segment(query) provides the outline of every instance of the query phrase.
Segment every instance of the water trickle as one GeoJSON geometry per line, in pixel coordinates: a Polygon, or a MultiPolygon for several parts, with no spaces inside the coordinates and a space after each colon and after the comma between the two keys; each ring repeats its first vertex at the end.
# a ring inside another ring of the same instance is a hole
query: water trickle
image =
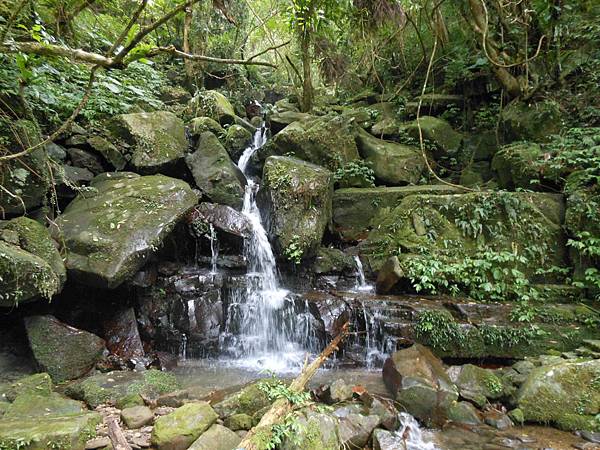
{"type": "Polygon", "coordinates": [[[433,442],[426,442],[421,429],[415,418],[409,414],[400,412],[399,417],[401,425],[396,434],[402,442],[406,450],[440,450],[433,442]]]}
{"type": "Polygon", "coordinates": [[[180,352],[180,358],[182,361],[186,361],[187,351],[187,337],[185,333],[182,333],[181,343],[180,352]]]}
{"type": "MultiPolygon", "coordinates": [[[[248,164],[254,154],[266,143],[267,133],[264,124],[255,133],[252,145],[244,151],[238,163],[238,167],[247,177],[242,213],[248,218],[252,229],[251,236],[244,241],[244,254],[248,265],[245,288],[231,291],[228,310],[223,350],[236,358],[242,365],[278,371],[285,371],[301,361],[303,352],[298,343],[301,338],[298,331],[297,323],[302,311],[298,311],[294,299],[288,296],[289,292],[279,287],[275,257],[267,236],[256,200],[259,185],[247,175],[248,164]]],[[[309,336],[310,330],[305,335],[309,336]]]]}
{"type": "Polygon", "coordinates": [[[217,261],[219,253],[219,242],[217,236],[216,231],[214,227],[211,222],[210,227],[210,235],[209,240],[210,238],[211,254],[211,274],[213,275],[217,273],[217,261]]]}
{"type": "Polygon", "coordinates": [[[355,289],[362,292],[369,292],[373,290],[373,286],[367,283],[362,263],[359,256],[354,256],[354,259],[357,270],[356,275],[357,277],[356,282],[355,289]]]}
{"type": "Polygon", "coordinates": [[[187,301],[187,307],[189,326],[190,331],[195,329],[197,328],[196,309],[195,300],[191,299],[187,301]]]}

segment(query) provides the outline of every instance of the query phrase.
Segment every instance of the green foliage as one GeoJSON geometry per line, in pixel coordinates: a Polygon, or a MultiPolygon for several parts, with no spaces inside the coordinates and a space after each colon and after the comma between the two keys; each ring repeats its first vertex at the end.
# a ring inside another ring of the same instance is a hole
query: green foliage
{"type": "Polygon", "coordinates": [[[288,385],[285,384],[279,379],[273,376],[258,383],[258,388],[268,396],[269,400],[274,401],[280,398],[284,398],[294,405],[299,406],[303,405],[310,401],[310,393],[305,391],[301,392],[296,392],[291,390],[288,385]]]}
{"type": "Polygon", "coordinates": [[[363,160],[353,160],[355,161],[350,161],[337,169],[334,173],[334,178],[335,182],[344,187],[352,186],[367,187],[375,187],[375,175],[370,163],[363,160]]]}
{"type": "Polygon", "coordinates": [[[419,315],[415,325],[415,332],[416,336],[420,341],[438,349],[447,350],[455,346],[461,347],[464,343],[464,334],[461,329],[459,324],[455,322],[449,312],[432,310],[430,311],[422,311],[419,315]]]}
{"type": "Polygon", "coordinates": [[[291,239],[287,246],[283,251],[285,257],[291,262],[296,265],[298,265],[301,263],[304,252],[303,245],[301,239],[299,235],[293,234],[291,239]]]}

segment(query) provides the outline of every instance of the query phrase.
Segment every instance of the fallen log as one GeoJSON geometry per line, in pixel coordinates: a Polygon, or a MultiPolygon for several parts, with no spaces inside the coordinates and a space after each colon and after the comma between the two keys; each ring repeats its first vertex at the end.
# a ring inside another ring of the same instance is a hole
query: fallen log
{"type": "Polygon", "coordinates": [[[108,434],[112,444],[114,450],[132,450],[132,448],[127,441],[123,432],[117,421],[116,417],[110,416],[106,421],[108,428],[108,434]]]}
{"type": "MultiPolygon", "coordinates": [[[[262,418],[256,427],[253,427],[247,434],[239,445],[237,449],[248,450],[264,450],[264,443],[269,442],[272,435],[273,426],[283,421],[288,414],[293,410],[293,405],[287,398],[278,398],[272,405],[262,418]]],[[[322,352],[318,357],[314,359],[310,365],[305,365],[298,377],[289,385],[289,390],[295,393],[301,393],[310,379],[311,379],[319,368],[328,358],[333,352],[339,349],[339,345],[348,333],[349,324],[347,321],[343,326],[341,331],[322,352]]]]}

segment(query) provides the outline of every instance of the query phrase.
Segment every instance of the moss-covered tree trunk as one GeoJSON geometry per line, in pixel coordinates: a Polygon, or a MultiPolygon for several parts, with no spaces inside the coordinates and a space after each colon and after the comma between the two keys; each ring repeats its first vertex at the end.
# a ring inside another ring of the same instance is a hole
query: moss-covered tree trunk
{"type": "Polygon", "coordinates": [[[313,90],[310,53],[310,43],[311,39],[309,30],[305,29],[301,35],[301,46],[303,70],[303,89],[301,106],[302,112],[308,112],[312,109],[313,103],[313,90]]]}

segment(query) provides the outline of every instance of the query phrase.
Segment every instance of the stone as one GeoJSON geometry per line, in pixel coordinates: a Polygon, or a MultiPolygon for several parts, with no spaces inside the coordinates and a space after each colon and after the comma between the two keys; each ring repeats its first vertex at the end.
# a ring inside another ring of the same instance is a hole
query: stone
{"type": "Polygon", "coordinates": [[[227,128],[225,136],[225,147],[233,161],[238,161],[244,150],[252,143],[253,135],[245,128],[239,125],[235,124],[227,128]]]}
{"type": "Polygon", "coordinates": [[[359,159],[358,151],[354,137],[355,126],[349,123],[339,116],[326,116],[322,117],[313,117],[291,123],[271,139],[258,153],[259,158],[263,160],[272,155],[290,155],[305,161],[334,170],[349,162],[359,159]]]}
{"type": "Polygon", "coordinates": [[[139,334],[135,312],[133,308],[128,308],[116,313],[111,320],[107,321],[104,325],[104,335],[106,339],[107,348],[111,353],[127,360],[144,357],[145,355],[141,339],[139,334]]]}
{"type": "Polygon", "coordinates": [[[561,119],[562,115],[558,103],[552,100],[546,100],[535,103],[525,103],[519,100],[515,100],[503,108],[501,116],[502,126],[508,136],[512,140],[519,141],[530,140],[536,142],[544,142],[548,140],[550,136],[558,134],[562,127],[561,119]]]}
{"type": "Polygon", "coordinates": [[[224,419],[224,425],[228,428],[233,431],[244,430],[250,430],[253,425],[253,421],[252,416],[245,414],[234,414],[224,419]]]}
{"type": "Polygon", "coordinates": [[[110,446],[111,442],[109,437],[96,437],[98,438],[91,439],[87,441],[85,446],[85,450],[94,450],[103,449],[110,446]]]}
{"type": "Polygon", "coordinates": [[[376,292],[379,294],[388,294],[392,289],[401,279],[406,278],[397,256],[390,256],[382,266],[378,273],[376,283],[376,292]]]}
{"type": "Polygon", "coordinates": [[[49,158],[57,162],[63,162],[67,159],[67,154],[65,148],[53,142],[51,142],[46,145],[46,150],[49,158]]]}
{"type": "Polygon", "coordinates": [[[484,413],[484,420],[486,424],[491,426],[501,431],[504,431],[514,426],[508,415],[495,410],[489,410],[484,413]]]}
{"type": "Polygon", "coordinates": [[[154,174],[172,170],[175,164],[182,159],[188,148],[183,121],[172,113],[167,111],[134,113],[118,115],[112,119],[108,126],[113,135],[120,139],[129,146],[130,158],[129,163],[134,170],[144,174],[154,174]]]}
{"type": "Polygon", "coordinates": [[[87,186],[94,177],[94,174],[87,169],[75,167],[70,165],[63,165],[60,170],[57,171],[56,178],[56,192],[58,197],[69,199],[75,198],[78,192],[73,186],[80,187],[87,186]]]}
{"type": "Polygon", "coordinates": [[[428,141],[434,144],[436,148],[433,152],[434,159],[443,156],[456,154],[461,147],[464,138],[462,134],[455,131],[445,120],[430,116],[421,116],[418,125],[416,120],[404,126],[403,129],[408,135],[414,139],[419,140],[419,124],[422,132],[423,139],[428,141]]]}
{"type": "Polygon", "coordinates": [[[57,448],[67,448],[71,450],[84,450],[86,441],[95,435],[95,429],[102,419],[99,413],[93,412],[66,416],[55,416],[27,418],[0,419],[0,443],[7,449],[19,448],[25,450],[45,450],[57,448]],[[28,444],[23,445],[24,441],[28,444]]]}
{"type": "Polygon", "coordinates": [[[295,420],[299,424],[298,432],[291,438],[286,436],[280,450],[336,450],[342,448],[342,444],[339,435],[339,422],[337,418],[327,414],[305,410],[298,413],[295,420]]]}
{"type": "Polygon", "coordinates": [[[245,414],[251,416],[264,408],[268,407],[272,404],[266,393],[258,387],[260,382],[256,382],[246,386],[237,392],[230,394],[221,401],[213,405],[214,410],[216,411],[220,418],[224,419],[235,414],[245,414]]]}
{"type": "Polygon", "coordinates": [[[212,225],[216,228],[227,233],[240,237],[246,238],[250,236],[252,225],[246,216],[229,206],[203,202],[197,206],[192,214],[193,220],[200,219],[212,225]]]}
{"type": "Polygon", "coordinates": [[[457,95],[437,93],[428,93],[414,99],[414,100],[406,104],[405,109],[406,113],[413,116],[416,115],[419,103],[421,101],[421,114],[425,115],[436,116],[444,112],[452,107],[462,107],[465,100],[463,96],[457,95]]]}
{"type": "Polygon", "coordinates": [[[525,420],[523,412],[520,408],[516,408],[508,412],[508,415],[511,420],[516,423],[520,425],[524,424],[525,420]]]}
{"type": "Polygon", "coordinates": [[[183,105],[187,103],[191,100],[191,96],[189,92],[184,88],[180,86],[173,86],[169,85],[161,88],[160,97],[161,101],[168,105],[183,105]]]}
{"type": "Polygon", "coordinates": [[[81,283],[92,286],[112,289],[134,275],[160,246],[164,239],[197,202],[197,197],[186,182],[160,175],[144,176],[129,174],[115,178],[97,177],[92,184],[97,191],[76,197],[58,218],[52,232],[57,239],[64,239],[68,250],[66,265],[71,277],[81,283]]]}
{"type": "Polygon", "coordinates": [[[38,373],[21,378],[8,385],[2,386],[2,391],[0,391],[0,396],[4,396],[9,402],[13,402],[18,396],[25,394],[40,396],[50,396],[52,392],[52,378],[46,373],[38,373]]]}
{"type": "Polygon", "coordinates": [[[396,450],[401,449],[404,444],[401,439],[391,432],[386,430],[380,429],[376,429],[373,433],[373,450],[396,450]]]}
{"type": "Polygon", "coordinates": [[[180,386],[173,374],[152,369],[143,372],[119,371],[97,374],[78,381],[67,386],[65,393],[72,398],[83,401],[91,408],[95,408],[102,404],[117,405],[123,409],[130,406],[140,406],[144,404],[141,400],[142,395],[146,398],[157,398],[162,394],[179,390],[180,386]]]}
{"type": "Polygon", "coordinates": [[[317,250],[313,268],[313,269],[316,274],[349,273],[356,271],[356,264],[351,256],[346,254],[341,250],[329,247],[321,247],[317,250]]]}
{"type": "Polygon", "coordinates": [[[399,425],[398,413],[392,401],[388,399],[372,397],[368,403],[368,415],[375,415],[379,417],[379,425],[388,430],[393,431],[397,429],[399,425]]]}
{"type": "Polygon", "coordinates": [[[371,166],[379,183],[390,186],[398,185],[415,184],[419,181],[425,168],[425,164],[420,149],[406,145],[382,140],[374,137],[363,131],[359,131],[357,138],[357,143],[360,154],[371,166]]]}
{"type": "Polygon", "coordinates": [[[388,390],[391,394],[405,409],[411,415],[431,425],[442,424],[447,417],[447,409],[459,398],[456,388],[446,373],[441,361],[431,353],[429,349],[419,344],[415,344],[409,348],[398,351],[385,361],[383,369],[383,379],[388,390]]]}
{"type": "Polygon", "coordinates": [[[73,166],[75,167],[87,169],[95,175],[105,172],[105,169],[102,161],[100,157],[92,152],[88,150],[74,147],[71,147],[66,150],[69,156],[69,158],[73,166]]]}
{"type": "Polygon", "coordinates": [[[592,432],[585,430],[584,430],[580,432],[580,436],[584,439],[588,441],[593,443],[600,444],[600,432],[592,432]]]}
{"type": "Polygon", "coordinates": [[[238,434],[219,424],[214,424],[195,441],[188,450],[235,450],[240,443],[242,439],[238,434]]]}
{"type": "Polygon", "coordinates": [[[19,217],[6,222],[0,222],[0,276],[2,283],[2,292],[0,292],[0,307],[11,307],[43,297],[49,300],[55,295],[60,292],[66,280],[66,270],[61,256],[47,229],[39,223],[26,217],[19,217]],[[3,240],[8,233],[13,237],[9,241],[3,240]]]}
{"type": "Polygon", "coordinates": [[[450,421],[462,424],[471,425],[480,425],[483,423],[476,408],[470,403],[465,402],[455,402],[449,406],[447,412],[447,417],[450,421]]]}
{"type": "Polygon", "coordinates": [[[192,137],[197,138],[202,134],[206,132],[211,132],[218,137],[225,136],[226,133],[224,129],[218,122],[213,119],[209,117],[195,117],[189,124],[189,131],[192,137]]]}
{"type": "Polygon", "coordinates": [[[263,182],[258,200],[269,218],[267,231],[279,256],[290,259],[291,251],[296,253],[295,259],[314,256],[321,243],[324,234],[331,222],[333,187],[333,174],[322,167],[295,158],[274,156],[268,158],[264,165],[263,182]]]}
{"type": "Polygon", "coordinates": [[[127,162],[125,158],[118,148],[102,136],[95,135],[88,138],[86,142],[92,149],[98,153],[116,170],[123,170],[125,167],[127,162]]]}
{"type": "Polygon", "coordinates": [[[406,196],[417,194],[441,195],[461,192],[457,188],[443,185],[420,185],[418,186],[359,188],[347,188],[335,190],[333,198],[333,225],[335,230],[344,241],[353,241],[365,239],[372,225],[372,221],[382,209],[396,207],[406,196]]]}
{"type": "Polygon", "coordinates": [[[43,395],[32,393],[25,393],[18,395],[5,412],[4,418],[25,418],[54,416],[66,416],[77,415],[85,412],[84,405],[80,402],[65,397],[57,393],[53,392],[48,395],[43,395]]]}
{"type": "Polygon", "coordinates": [[[39,366],[52,377],[55,383],[79,378],[89,372],[101,357],[105,349],[105,341],[93,334],[70,326],[59,321],[54,316],[46,315],[44,316],[30,316],[25,318],[25,325],[30,346],[35,359],[39,366]]]}
{"type": "Polygon", "coordinates": [[[372,126],[370,131],[372,135],[382,139],[385,137],[395,137],[399,135],[401,127],[401,122],[397,119],[393,117],[387,117],[378,121],[372,126]]]}
{"type": "Polygon", "coordinates": [[[269,116],[269,122],[271,130],[275,134],[279,132],[289,125],[294,122],[301,121],[314,117],[309,114],[296,111],[283,111],[281,112],[277,112],[269,116]]]}
{"type": "Polygon", "coordinates": [[[121,411],[121,418],[124,424],[130,429],[137,429],[152,423],[154,419],[154,415],[148,407],[144,406],[134,406],[126,408],[121,411]]]}
{"type": "Polygon", "coordinates": [[[600,411],[600,388],[597,381],[600,377],[600,360],[562,360],[552,364],[542,366],[531,370],[526,381],[520,388],[516,397],[517,407],[521,409],[525,420],[543,423],[552,423],[564,430],[579,430],[598,431],[598,425],[594,418],[600,411]]]}
{"type": "Polygon", "coordinates": [[[158,450],[186,450],[207,430],[214,424],[218,416],[212,408],[207,402],[200,402],[196,403],[189,403],[175,410],[169,414],[157,418],[152,432],[152,444],[158,450]]]}
{"type": "MultiPolygon", "coordinates": [[[[44,203],[47,193],[51,185],[51,176],[48,167],[48,159],[45,148],[41,147],[20,158],[4,162],[0,166],[0,178],[5,189],[0,190],[0,208],[4,215],[19,215],[32,210],[44,203]]],[[[19,120],[8,123],[4,118],[0,122],[0,135],[7,154],[12,154],[25,150],[24,145],[33,146],[42,141],[39,129],[33,122],[26,120],[19,120]]]]}
{"type": "Polygon", "coordinates": [[[244,188],[246,181],[244,176],[237,166],[233,163],[228,154],[215,135],[208,131],[200,135],[197,150],[192,154],[186,156],[186,164],[191,171],[197,187],[213,202],[227,205],[237,209],[241,208],[243,202],[244,188]]]}
{"type": "Polygon", "coordinates": [[[352,398],[352,390],[351,386],[348,386],[343,379],[338,379],[333,382],[329,387],[329,395],[331,399],[332,403],[338,403],[346,401],[352,398]]]}
{"type": "Polygon", "coordinates": [[[373,431],[380,421],[379,417],[375,415],[363,415],[357,410],[346,407],[335,410],[332,414],[339,419],[339,435],[343,448],[363,448],[367,443],[373,431]]]}
{"type": "Polygon", "coordinates": [[[523,142],[513,144],[504,146],[494,155],[491,168],[495,171],[500,187],[504,189],[514,190],[516,188],[535,189],[541,177],[541,173],[535,165],[536,162],[540,163],[543,161],[542,150],[539,144],[523,142]]]}
{"type": "Polygon", "coordinates": [[[471,364],[467,364],[462,366],[455,382],[459,390],[461,397],[472,401],[480,407],[483,407],[487,402],[487,400],[495,400],[501,398],[504,394],[502,381],[492,370],[486,369],[471,364]]]}
{"type": "Polygon", "coordinates": [[[209,117],[222,125],[226,124],[230,124],[234,122],[236,116],[235,111],[232,105],[224,95],[217,91],[211,90],[197,92],[191,100],[188,107],[188,114],[194,117],[209,117]]]}

